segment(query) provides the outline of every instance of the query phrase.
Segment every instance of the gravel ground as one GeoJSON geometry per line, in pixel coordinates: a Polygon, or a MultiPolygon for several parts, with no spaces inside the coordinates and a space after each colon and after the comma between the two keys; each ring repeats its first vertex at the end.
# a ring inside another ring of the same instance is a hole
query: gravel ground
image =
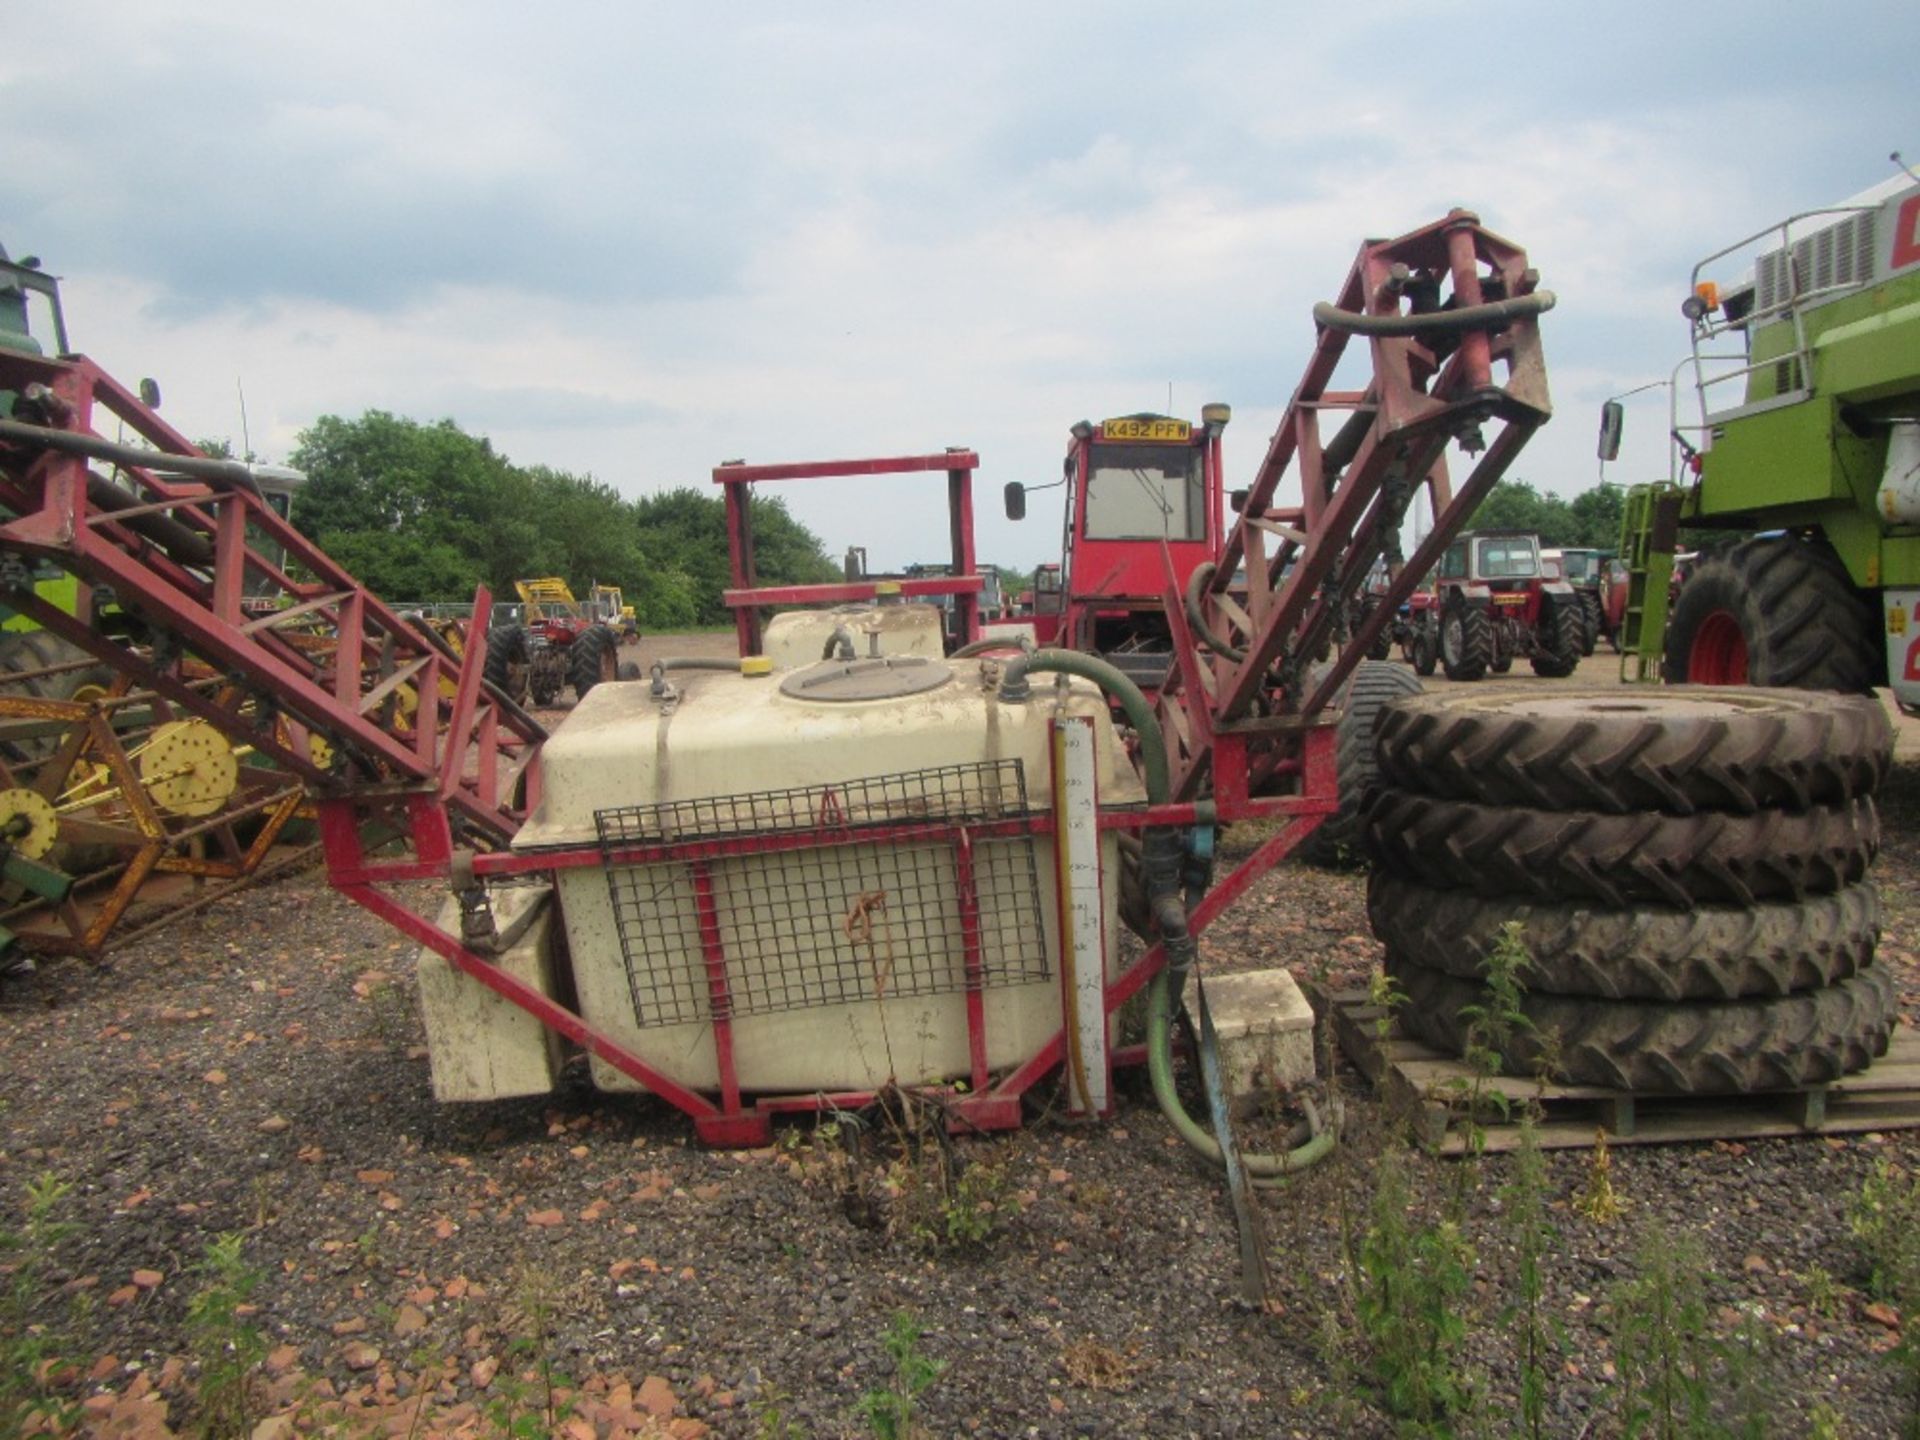
{"type": "MultiPolygon", "coordinates": [[[[0,1215],[16,1217],[34,1176],[60,1176],[73,1233],[44,1250],[40,1307],[96,1432],[161,1435],[197,1424],[196,1359],[184,1320],[209,1240],[235,1231],[260,1280],[248,1317],[270,1346],[252,1397],[264,1434],[495,1434],[537,1396],[541,1361],[564,1371],[567,1405],[550,1427],[570,1435],[867,1435],[861,1397],[890,1383],[889,1328],[903,1311],[922,1328],[914,1351],[944,1367],[918,1400],[915,1433],[930,1436],[1392,1435],[1352,1338],[1343,1235],[1361,1223],[1388,1154],[1403,1162],[1422,1214],[1462,1193],[1474,1265],[1456,1373],[1477,1388],[1492,1435],[1519,1381],[1508,1318],[1515,1264],[1502,1156],[1466,1169],[1413,1152],[1344,1065],[1345,1140],[1334,1161],[1262,1201],[1274,1286],[1266,1311],[1238,1303],[1236,1229],[1221,1187],[1187,1152],[1135,1082],[1110,1125],[1086,1129],[1041,1112],[1016,1136],[955,1144],[973,1203],[930,1199],[943,1152],[902,1120],[878,1124],[860,1154],[796,1121],[765,1152],[707,1153],[675,1112],[644,1100],[600,1097],[578,1081],[543,1101],[440,1108],[431,1099],[406,942],[305,873],[229,899],[123,949],[106,969],[51,965],[0,987],[0,1215]],[[914,1229],[955,1217],[991,1226],[977,1245],[936,1247],[914,1229]],[[876,1179],[898,1135],[922,1161],[894,1169],[895,1195],[876,1179]]],[[[1912,1134],[1614,1149],[1610,1178],[1628,1208],[1617,1223],[1595,1224],[1571,1205],[1591,1184],[1590,1152],[1549,1154],[1544,1307],[1564,1335],[1550,1366],[1547,1434],[1620,1434],[1611,1294],[1637,1267],[1656,1226],[1698,1244],[1711,1326],[1761,1337],[1751,1386],[1777,1435],[1811,1434],[1821,1405],[1846,1437],[1895,1434],[1908,1412],[1889,1355],[1899,1316],[1870,1304],[1845,1209],[1880,1156],[1916,1161],[1912,1134]]],[[[1380,954],[1366,927],[1363,877],[1284,866],[1207,932],[1206,963],[1224,969],[1281,964],[1336,986],[1362,984],[1380,954]]],[[[1880,955],[1897,972],[1909,1021],[1920,998],[1920,764],[1904,762],[1888,790],[1879,877],[1888,916],[1880,955]]]]}

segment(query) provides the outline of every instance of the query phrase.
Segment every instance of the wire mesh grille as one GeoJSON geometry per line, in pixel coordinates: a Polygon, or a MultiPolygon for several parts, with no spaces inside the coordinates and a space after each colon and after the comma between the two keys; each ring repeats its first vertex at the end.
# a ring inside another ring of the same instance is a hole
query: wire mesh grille
{"type": "Polygon", "coordinates": [[[607,866],[608,885],[638,1025],[649,1026],[964,990],[969,984],[968,944],[973,939],[981,987],[1045,980],[1049,975],[1034,836],[970,839],[971,908],[955,829],[1030,815],[1020,761],[1003,761],[867,777],[845,782],[596,812],[602,846],[776,834],[818,840],[778,852],[607,866]]]}

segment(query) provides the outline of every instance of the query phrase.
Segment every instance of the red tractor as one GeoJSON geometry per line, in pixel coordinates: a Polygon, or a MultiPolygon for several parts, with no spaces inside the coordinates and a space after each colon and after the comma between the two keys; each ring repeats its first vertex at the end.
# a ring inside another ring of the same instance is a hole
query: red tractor
{"type": "Polygon", "coordinates": [[[1517,656],[1527,656],[1536,674],[1553,679],[1571,675],[1581,657],[1587,625],[1579,597],[1569,583],[1547,575],[1536,534],[1518,531],[1486,530],[1465,532],[1447,547],[1440,560],[1432,600],[1424,610],[1425,635],[1414,647],[1417,670],[1423,660],[1429,673],[1436,654],[1449,679],[1465,682],[1508,671],[1517,656]]]}
{"type": "MultiPolygon", "coordinates": [[[[1218,560],[1226,531],[1219,439],[1231,416],[1228,405],[1203,405],[1201,423],[1148,413],[1073,425],[1063,480],[1067,491],[1062,564],[1051,576],[1061,588],[1049,595],[1046,574],[1037,574],[1033,616],[1038,642],[1094,653],[1116,665],[1150,695],[1159,688],[1173,659],[1173,641],[1163,605],[1167,576],[1162,549],[1171,556],[1176,581],[1183,591],[1195,571],[1218,560]]],[[[1024,518],[1026,489],[1015,481],[1005,488],[1008,518],[1024,518]]]]}
{"type": "Polygon", "coordinates": [[[524,625],[502,625],[491,632],[485,678],[517,701],[530,696],[536,706],[550,706],[569,683],[580,700],[598,683],[619,678],[617,648],[622,638],[617,589],[595,586],[595,603],[585,606],[575,598],[565,580],[551,577],[515,583],[524,608],[524,625]],[[612,613],[608,615],[602,592],[612,594],[612,613]]]}

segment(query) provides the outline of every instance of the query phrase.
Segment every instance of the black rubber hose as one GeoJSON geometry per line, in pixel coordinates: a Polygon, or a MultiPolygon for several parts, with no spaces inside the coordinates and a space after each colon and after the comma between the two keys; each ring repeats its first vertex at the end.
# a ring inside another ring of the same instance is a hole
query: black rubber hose
{"type": "Polygon", "coordinates": [[[1184,597],[1184,609],[1189,626],[1196,637],[1209,649],[1235,663],[1244,662],[1247,653],[1215,635],[1206,624],[1200,599],[1217,570],[1215,563],[1206,562],[1196,568],[1190,577],[1184,597]]]}
{"type": "Polygon", "coordinates": [[[1489,328],[1515,320],[1540,315],[1555,307],[1558,298],[1550,291],[1537,291],[1531,294],[1474,306],[1412,314],[1371,315],[1347,311],[1324,301],[1312,307],[1316,322],[1327,329],[1375,337],[1409,337],[1437,333],[1453,333],[1489,328]]]}

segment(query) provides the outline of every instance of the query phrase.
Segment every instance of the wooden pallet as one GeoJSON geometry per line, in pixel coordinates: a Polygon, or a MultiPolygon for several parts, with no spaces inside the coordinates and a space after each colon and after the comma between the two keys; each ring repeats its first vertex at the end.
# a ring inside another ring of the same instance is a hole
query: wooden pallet
{"type": "Polygon", "coordinates": [[[1520,1106],[1537,1099],[1545,1115],[1536,1132],[1542,1149],[1591,1147],[1602,1129],[1610,1145],[1656,1144],[1920,1128],[1920,1035],[1903,1025],[1896,1028],[1887,1054],[1866,1070],[1829,1083],[1791,1091],[1715,1096],[1645,1096],[1598,1086],[1548,1084],[1506,1076],[1478,1079],[1462,1061],[1392,1030],[1383,1043],[1378,1027],[1383,1013],[1361,990],[1332,993],[1308,989],[1309,998],[1322,1018],[1330,1017],[1336,1042],[1389,1106],[1410,1115],[1417,1141],[1440,1154],[1459,1155],[1469,1147],[1465,1119],[1472,1094],[1507,1096],[1514,1120],[1503,1119],[1496,1108],[1483,1100],[1479,1151],[1496,1152],[1518,1148],[1520,1106]]]}

